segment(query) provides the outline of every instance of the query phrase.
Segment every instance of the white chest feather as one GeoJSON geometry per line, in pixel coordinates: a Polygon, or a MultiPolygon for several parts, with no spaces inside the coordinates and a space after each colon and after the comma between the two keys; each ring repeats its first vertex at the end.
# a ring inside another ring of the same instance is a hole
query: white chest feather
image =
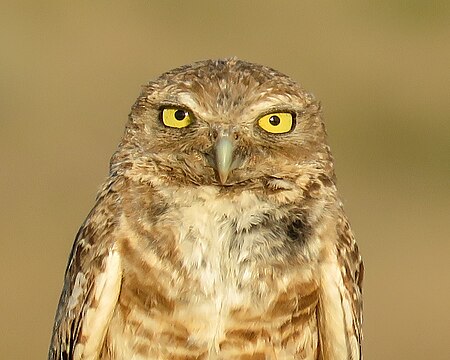
{"type": "Polygon", "coordinates": [[[188,194],[175,192],[171,198],[177,209],[171,220],[175,222],[179,232],[178,246],[181,252],[183,265],[193,276],[197,276],[205,295],[212,295],[222,291],[221,287],[225,286],[228,290],[232,285],[243,286],[250,275],[251,268],[257,266],[256,254],[260,253],[263,261],[264,246],[267,245],[267,252],[271,251],[268,242],[264,237],[264,230],[261,225],[269,214],[274,215],[273,207],[269,204],[258,199],[256,195],[250,192],[243,192],[237,196],[231,197],[218,196],[218,189],[210,187],[197,192],[192,192],[188,194]]]}

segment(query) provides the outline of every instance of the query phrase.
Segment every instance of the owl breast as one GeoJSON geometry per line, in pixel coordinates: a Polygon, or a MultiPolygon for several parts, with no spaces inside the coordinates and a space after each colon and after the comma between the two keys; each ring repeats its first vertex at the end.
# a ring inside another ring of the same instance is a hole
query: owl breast
{"type": "Polygon", "coordinates": [[[289,244],[290,236],[282,232],[288,227],[279,225],[289,216],[248,190],[235,195],[222,194],[218,187],[203,187],[197,190],[174,189],[166,188],[159,196],[166,201],[165,210],[156,223],[142,220],[134,222],[124,215],[121,220],[127,236],[119,236],[124,269],[124,276],[119,301],[109,328],[103,351],[103,359],[135,358],[150,359],[236,359],[242,358],[269,359],[303,359],[302,354],[314,355],[317,344],[316,306],[318,301],[318,284],[312,280],[316,265],[311,262],[292,263],[298,258],[291,255],[293,247],[305,245],[289,244]],[[285,267],[290,262],[296,266],[285,267]]]}

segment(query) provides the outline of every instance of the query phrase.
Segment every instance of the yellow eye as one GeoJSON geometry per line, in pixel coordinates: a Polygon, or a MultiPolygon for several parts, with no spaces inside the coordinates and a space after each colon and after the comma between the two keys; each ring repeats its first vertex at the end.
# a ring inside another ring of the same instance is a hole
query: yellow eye
{"type": "Polygon", "coordinates": [[[294,121],[292,113],[272,113],[259,118],[258,124],[261,128],[270,133],[277,133],[275,134],[285,133],[289,132],[294,126],[294,121]]]}
{"type": "Polygon", "coordinates": [[[162,110],[162,120],[164,125],[168,127],[175,128],[182,128],[186,127],[191,124],[192,120],[191,114],[187,110],[175,108],[167,108],[162,110]]]}

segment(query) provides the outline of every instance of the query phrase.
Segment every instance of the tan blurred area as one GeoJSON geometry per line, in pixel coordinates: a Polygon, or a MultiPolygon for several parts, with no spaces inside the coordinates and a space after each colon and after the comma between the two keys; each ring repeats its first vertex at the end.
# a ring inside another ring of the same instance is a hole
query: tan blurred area
{"type": "Polygon", "coordinates": [[[330,141],[336,160],[340,191],[364,256],[366,269],[364,288],[364,347],[365,359],[450,359],[449,337],[450,333],[450,230],[450,3],[446,1],[292,1],[38,1],[0,1],[0,210],[0,285],[0,359],[44,359],[46,355],[68,255],[77,230],[94,203],[95,193],[107,175],[109,159],[121,137],[130,107],[139,93],[141,85],[168,69],[201,59],[234,56],[273,67],[293,77],[322,101],[330,141]]]}

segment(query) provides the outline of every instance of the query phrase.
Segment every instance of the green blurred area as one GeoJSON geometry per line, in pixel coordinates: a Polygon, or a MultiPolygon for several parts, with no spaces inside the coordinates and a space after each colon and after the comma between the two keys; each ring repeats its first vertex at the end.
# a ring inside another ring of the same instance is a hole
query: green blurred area
{"type": "Polygon", "coordinates": [[[93,204],[96,191],[107,174],[109,159],[121,136],[128,112],[142,85],[165,70],[200,59],[234,56],[273,67],[293,77],[322,101],[330,140],[336,160],[339,186],[366,262],[364,341],[365,359],[449,359],[450,251],[450,135],[450,3],[446,1],[316,1],[111,1],[30,1],[0,2],[0,162],[1,229],[0,280],[2,285],[0,354],[3,359],[32,359],[45,358],[67,258],[76,231],[93,204]]]}

